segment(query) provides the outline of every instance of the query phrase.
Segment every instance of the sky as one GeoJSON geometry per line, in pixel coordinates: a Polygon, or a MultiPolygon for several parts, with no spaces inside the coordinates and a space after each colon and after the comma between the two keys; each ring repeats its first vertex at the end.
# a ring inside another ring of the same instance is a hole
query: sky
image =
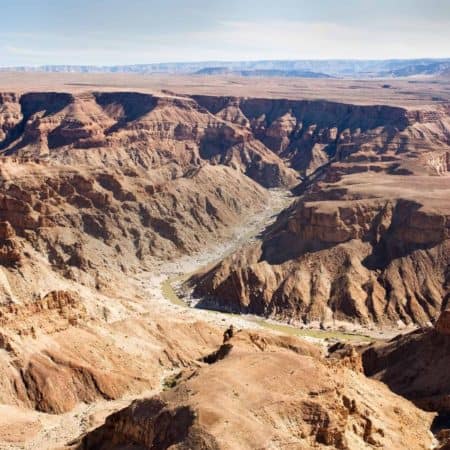
{"type": "Polygon", "coordinates": [[[0,0],[2,23],[0,30],[0,66],[59,64],[113,65],[164,62],[280,59],[382,59],[397,58],[450,57],[450,0],[189,0],[0,0]]]}

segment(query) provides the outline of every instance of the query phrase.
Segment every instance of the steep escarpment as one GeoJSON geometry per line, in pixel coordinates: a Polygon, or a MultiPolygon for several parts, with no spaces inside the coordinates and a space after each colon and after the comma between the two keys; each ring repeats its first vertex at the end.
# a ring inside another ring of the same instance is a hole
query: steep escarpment
{"type": "Polygon", "coordinates": [[[99,160],[111,164],[118,164],[123,160],[131,160],[146,169],[159,168],[163,165],[171,166],[174,161],[179,168],[198,167],[206,160],[215,163],[221,163],[237,168],[244,173],[248,173],[261,184],[271,187],[282,185],[292,185],[296,179],[296,173],[288,168],[280,158],[262,145],[246,128],[217,118],[188,97],[156,97],[148,94],[121,92],[115,93],[89,93],[76,95],[61,93],[32,93],[21,95],[4,95],[1,99],[0,122],[4,136],[0,146],[4,153],[22,156],[44,156],[75,163],[96,164],[99,160]],[[81,149],[91,150],[83,153],[81,149]]]}
{"type": "MultiPolygon", "coordinates": [[[[425,136],[418,130],[427,128],[426,123],[433,123],[433,127],[442,128],[449,124],[444,110],[438,113],[434,110],[408,111],[403,108],[379,105],[363,106],[323,101],[302,101],[203,96],[194,96],[196,101],[218,117],[249,128],[255,137],[276,154],[289,161],[290,165],[306,177],[334,158],[341,159],[350,153],[363,149],[384,153],[388,151],[400,151],[418,148],[422,151],[435,149],[434,144],[439,143],[439,137],[430,132],[425,136]]],[[[448,132],[445,138],[448,143],[448,132]]]]}
{"type": "Polygon", "coordinates": [[[385,382],[391,390],[409,399],[422,408],[429,411],[437,411],[444,416],[450,414],[450,387],[448,378],[446,374],[450,356],[449,311],[447,310],[441,314],[434,327],[423,328],[407,334],[399,336],[385,343],[374,344],[361,350],[362,362],[366,376],[385,382]]]}
{"type": "MultiPolygon", "coordinates": [[[[65,277],[101,289],[114,272],[125,273],[145,264],[146,258],[153,257],[167,258],[197,251],[213,238],[218,238],[225,233],[228,227],[240,222],[243,214],[261,207],[266,195],[260,187],[234,170],[221,166],[204,165],[177,178],[166,180],[149,180],[144,170],[124,173],[107,167],[94,169],[64,165],[59,163],[11,161],[7,159],[1,162],[2,192],[0,196],[0,220],[4,229],[1,244],[2,270],[11,282],[18,270],[13,266],[21,265],[25,271],[42,256],[46,263],[65,277]],[[241,189],[245,189],[245,195],[240,195],[241,189]]],[[[2,301],[16,301],[13,296],[2,301]]],[[[28,299],[34,294],[29,292],[28,299]]]]}
{"type": "Polygon", "coordinates": [[[312,448],[363,449],[377,447],[395,449],[426,449],[432,442],[428,431],[433,415],[420,411],[407,401],[395,395],[379,382],[366,379],[358,370],[356,362],[352,370],[350,361],[340,362],[325,361],[314,346],[292,337],[281,337],[257,333],[238,332],[224,343],[230,349],[224,357],[192,371],[184,371],[174,379],[172,388],[158,396],[137,401],[107,418],[105,424],[84,436],[76,449],[118,449],[133,444],[133,448],[146,449],[186,448],[221,449],[288,448],[308,449],[312,448]]]}
{"type": "Polygon", "coordinates": [[[11,131],[19,124],[22,118],[21,110],[20,105],[18,100],[19,96],[13,93],[0,93],[0,141],[4,142],[7,136],[11,136],[11,131]]]}
{"type": "MultiPolygon", "coordinates": [[[[356,236],[360,233],[377,234],[377,220],[384,211],[405,209],[397,206],[393,207],[388,203],[375,203],[371,212],[364,211],[369,205],[344,205],[344,211],[349,211],[352,217],[357,216],[358,209],[375,219],[349,229],[340,219],[337,223],[335,214],[318,213],[317,220],[313,214],[312,221],[319,221],[318,225],[286,225],[287,231],[274,232],[262,245],[256,245],[246,248],[223,261],[209,273],[193,278],[196,285],[195,294],[202,297],[201,306],[210,306],[248,313],[254,313],[289,320],[328,322],[335,320],[352,321],[367,325],[374,321],[386,325],[400,320],[406,323],[425,323],[432,319],[440,310],[443,299],[448,295],[446,272],[449,262],[448,228],[442,227],[430,228],[429,234],[421,228],[408,225],[404,227],[391,222],[386,222],[388,233],[378,235],[378,241],[371,241],[356,236]],[[447,236],[440,241],[439,236],[447,236]]],[[[431,216],[430,222],[441,223],[448,220],[448,216],[431,216]]]]}
{"type": "MultiPolygon", "coordinates": [[[[433,326],[424,327],[409,333],[398,336],[386,342],[379,342],[361,346],[357,350],[361,358],[361,363],[365,374],[369,377],[383,382],[394,392],[411,401],[423,410],[437,413],[431,428],[438,442],[436,449],[445,450],[450,446],[450,428],[449,424],[450,404],[450,387],[447,373],[450,355],[450,310],[443,311],[433,326]]],[[[330,354],[344,356],[348,353],[356,353],[354,349],[347,348],[339,349],[335,345],[330,354]]]]}
{"type": "MultiPolygon", "coordinates": [[[[373,129],[362,133],[364,121],[359,132],[348,134],[348,142],[336,143],[334,156],[303,181],[295,190],[300,197],[293,205],[281,214],[275,224],[266,231],[261,242],[246,247],[224,260],[208,272],[193,277],[194,295],[200,298],[200,305],[305,322],[351,321],[366,325],[375,322],[382,325],[395,325],[400,322],[424,324],[436,317],[448,296],[450,215],[450,176],[448,170],[450,121],[445,110],[402,111],[395,109],[392,125],[381,128],[378,135],[373,129]]],[[[376,118],[371,127],[379,124],[376,118]]]]}

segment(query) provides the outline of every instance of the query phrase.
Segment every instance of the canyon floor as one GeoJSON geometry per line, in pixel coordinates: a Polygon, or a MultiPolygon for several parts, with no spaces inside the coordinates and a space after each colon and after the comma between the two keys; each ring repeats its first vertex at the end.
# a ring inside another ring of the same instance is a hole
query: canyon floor
{"type": "Polygon", "coordinates": [[[144,450],[149,449],[376,449],[444,449],[450,444],[449,407],[445,366],[450,354],[448,303],[450,296],[450,88],[448,79],[350,80],[244,79],[237,77],[199,77],[74,74],[0,74],[0,449],[144,450]]]}

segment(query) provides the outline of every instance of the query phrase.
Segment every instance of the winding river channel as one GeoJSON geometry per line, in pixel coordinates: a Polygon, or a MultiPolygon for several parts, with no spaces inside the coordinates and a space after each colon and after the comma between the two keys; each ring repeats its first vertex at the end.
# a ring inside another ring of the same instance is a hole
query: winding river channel
{"type": "Polygon", "coordinates": [[[321,329],[317,327],[298,327],[272,320],[252,315],[246,315],[234,314],[212,310],[201,309],[190,306],[189,298],[185,297],[184,290],[180,289],[181,285],[195,273],[202,271],[215,264],[242,246],[258,239],[262,231],[274,222],[279,212],[286,208],[295,199],[289,192],[280,190],[270,190],[270,199],[265,210],[254,217],[241,227],[235,230],[233,236],[224,243],[207,249],[200,254],[184,257],[174,262],[161,265],[159,273],[154,279],[152,285],[158,292],[158,297],[181,309],[195,310],[203,319],[231,323],[240,328],[264,328],[285,334],[301,336],[312,340],[327,341],[332,340],[365,341],[380,337],[365,331],[345,332],[333,329],[321,329]]]}

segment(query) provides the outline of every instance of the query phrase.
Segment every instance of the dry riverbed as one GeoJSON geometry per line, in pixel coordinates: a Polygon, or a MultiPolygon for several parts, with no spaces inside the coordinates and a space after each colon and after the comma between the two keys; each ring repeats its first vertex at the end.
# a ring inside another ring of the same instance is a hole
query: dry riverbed
{"type": "Polygon", "coordinates": [[[382,330],[366,329],[350,323],[340,322],[334,327],[326,329],[321,329],[320,324],[301,325],[284,323],[251,315],[242,315],[197,308],[187,292],[180,287],[191,275],[216,263],[243,245],[256,239],[261,232],[274,221],[279,212],[288,206],[294,199],[289,192],[278,190],[272,190],[270,200],[265,210],[235,230],[226,242],[214,245],[197,254],[183,257],[173,262],[162,262],[155,265],[155,272],[147,277],[145,275],[141,277],[142,284],[149,293],[150,300],[159,309],[170,309],[191,318],[196,318],[223,326],[232,325],[239,328],[266,328],[276,332],[300,336],[309,340],[323,344],[330,340],[365,341],[376,339],[388,339],[399,333],[399,330],[387,329],[382,330]]]}

